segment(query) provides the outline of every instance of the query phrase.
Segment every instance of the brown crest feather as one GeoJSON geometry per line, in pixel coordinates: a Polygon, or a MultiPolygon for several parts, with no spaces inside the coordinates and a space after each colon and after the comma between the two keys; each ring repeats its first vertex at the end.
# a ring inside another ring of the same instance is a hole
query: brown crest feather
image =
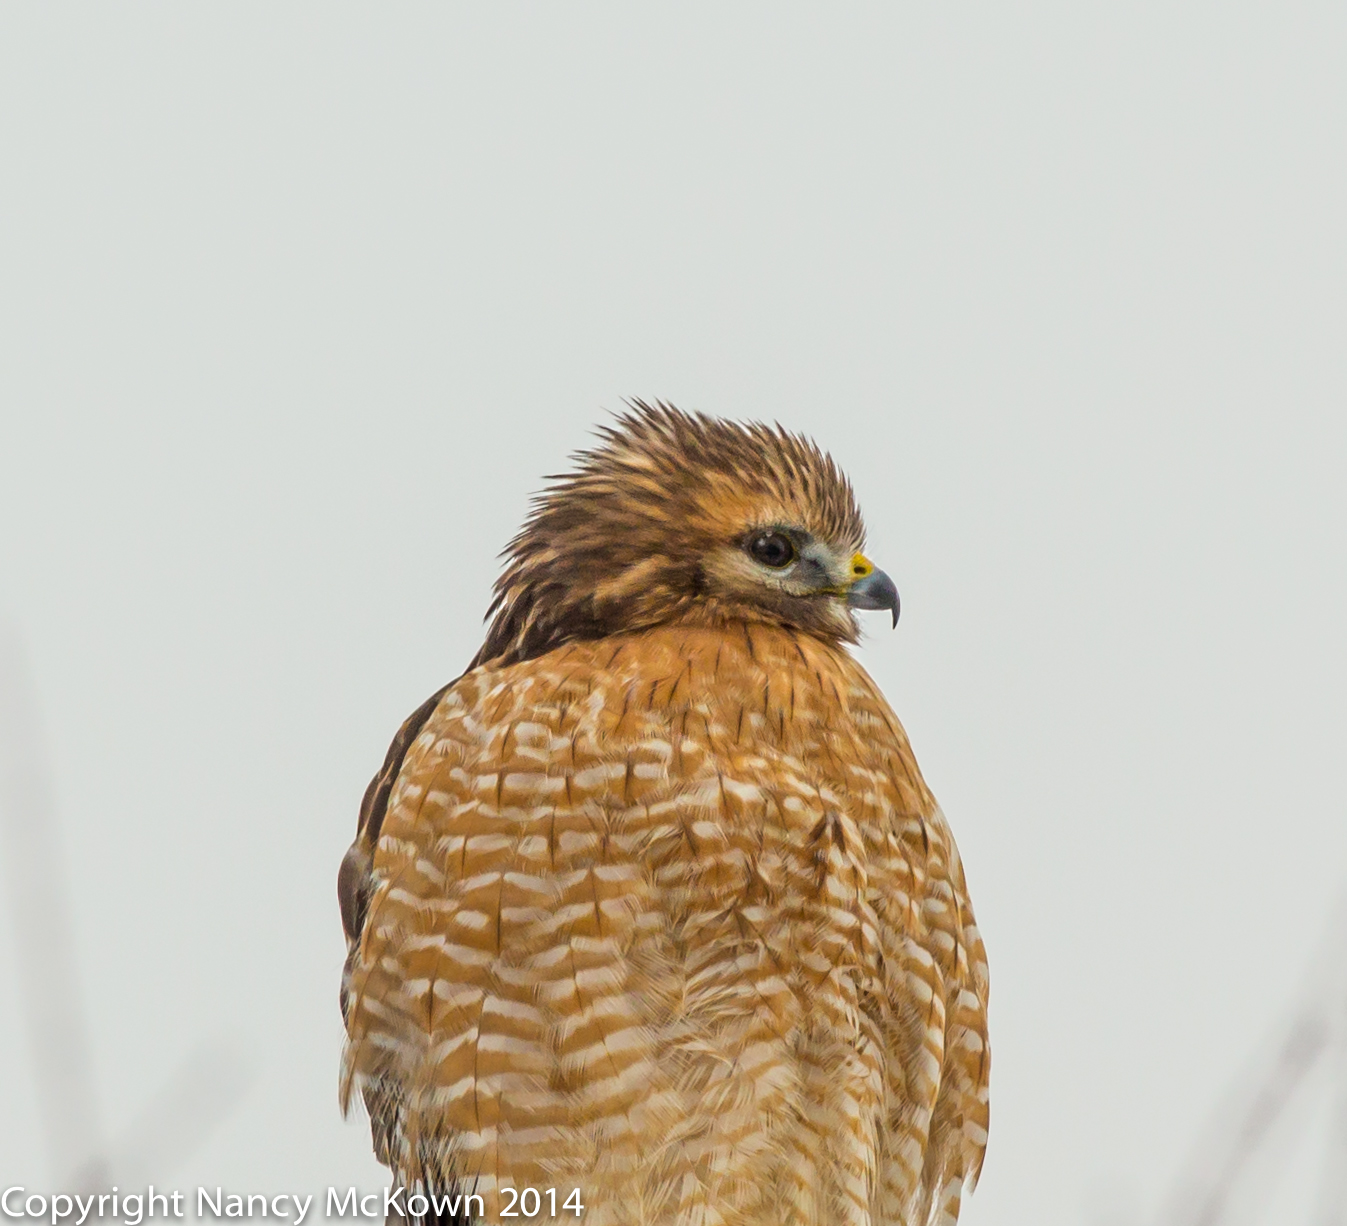
{"type": "Polygon", "coordinates": [[[600,444],[575,456],[575,471],[551,477],[552,486],[536,498],[527,522],[505,550],[506,566],[495,586],[486,639],[470,668],[488,662],[503,665],[535,657],[563,644],[683,620],[789,620],[779,610],[719,604],[708,588],[702,562],[711,549],[732,543],[749,528],[765,528],[784,521],[800,525],[819,538],[860,550],[865,532],[850,484],[829,456],[806,438],[760,423],[743,424],[683,412],[666,403],[634,400],[613,425],[599,429],[600,444]]]}

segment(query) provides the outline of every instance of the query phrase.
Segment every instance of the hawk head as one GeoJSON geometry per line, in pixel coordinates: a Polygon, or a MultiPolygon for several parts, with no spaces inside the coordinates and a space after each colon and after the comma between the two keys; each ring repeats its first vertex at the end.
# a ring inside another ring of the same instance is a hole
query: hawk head
{"type": "Polygon", "coordinates": [[[743,425],[637,401],[612,426],[602,429],[598,446],[577,455],[575,471],[549,479],[552,486],[536,498],[527,522],[505,550],[506,566],[494,589],[487,638],[473,663],[517,663],[569,642],[675,623],[708,625],[742,620],[795,628],[839,643],[858,640],[854,608],[889,609],[897,623],[899,599],[892,581],[862,554],[865,532],[850,484],[832,460],[807,439],[763,424],[743,425]]]}

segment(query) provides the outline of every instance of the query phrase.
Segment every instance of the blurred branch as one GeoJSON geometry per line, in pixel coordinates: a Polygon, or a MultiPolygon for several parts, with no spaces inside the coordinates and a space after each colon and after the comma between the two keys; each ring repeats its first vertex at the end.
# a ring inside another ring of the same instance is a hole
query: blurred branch
{"type": "Polygon", "coordinates": [[[236,1047],[218,1044],[198,1048],[136,1118],[123,1141],[110,1150],[105,1142],[97,1107],[95,1075],[79,986],[69,895],[57,830],[54,798],[43,751],[37,706],[24,658],[14,637],[0,628],[0,843],[4,866],[3,884],[18,947],[20,980],[17,996],[26,1024],[39,1104],[56,1183],[89,1192],[112,1185],[137,1186],[165,1178],[223,1120],[253,1079],[247,1061],[236,1047]]]}
{"type": "MultiPolygon", "coordinates": [[[[1161,1219],[1170,1226],[1221,1226],[1229,1221],[1239,1183],[1300,1090],[1316,1072],[1331,1064],[1335,1047],[1341,1047],[1347,1022],[1347,908],[1343,906],[1313,964],[1309,980],[1280,1037],[1271,1047],[1271,1056],[1252,1072],[1200,1139],[1169,1211],[1161,1219]]],[[[1325,1183],[1324,1213],[1337,1213],[1322,1220],[1335,1226],[1347,1226],[1341,1199],[1347,1188],[1340,1179],[1335,1190],[1325,1183]]],[[[1341,1098],[1338,1155],[1347,1151],[1347,1068],[1337,1061],[1341,1098]]]]}
{"type": "Polygon", "coordinates": [[[43,1126],[58,1183],[94,1162],[103,1145],[92,1059],[80,992],[67,884],[56,825],[54,797],[46,765],[35,700],[25,660],[14,637],[0,629],[0,848],[3,852],[5,893],[18,949],[20,981],[16,997],[24,1016],[43,1126]]]}

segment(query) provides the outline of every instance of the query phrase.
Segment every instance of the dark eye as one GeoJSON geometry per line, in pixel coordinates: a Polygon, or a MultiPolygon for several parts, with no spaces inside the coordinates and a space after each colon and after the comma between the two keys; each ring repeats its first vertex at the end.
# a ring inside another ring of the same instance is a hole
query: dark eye
{"type": "Polygon", "coordinates": [[[755,560],[769,567],[780,569],[790,564],[796,557],[795,547],[787,537],[779,533],[771,532],[758,535],[749,542],[748,551],[755,560]]]}

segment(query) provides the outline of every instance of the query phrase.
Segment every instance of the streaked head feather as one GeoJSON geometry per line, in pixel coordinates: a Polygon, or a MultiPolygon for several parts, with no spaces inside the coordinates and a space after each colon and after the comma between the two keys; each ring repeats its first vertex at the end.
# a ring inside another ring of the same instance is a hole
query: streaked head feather
{"type": "Polygon", "coordinates": [[[578,639],[593,639],[678,621],[756,620],[788,625],[842,641],[856,640],[855,619],[837,599],[813,600],[733,580],[733,561],[744,539],[753,532],[780,527],[797,529],[846,557],[862,548],[865,530],[849,482],[830,458],[809,440],[773,425],[737,423],[683,412],[666,403],[633,401],[611,426],[601,428],[599,445],[576,454],[574,471],[548,478],[552,485],[535,499],[529,518],[505,551],[506,566],[495,586],[487,638],[473,663],[513,663],[578,639]]]}

